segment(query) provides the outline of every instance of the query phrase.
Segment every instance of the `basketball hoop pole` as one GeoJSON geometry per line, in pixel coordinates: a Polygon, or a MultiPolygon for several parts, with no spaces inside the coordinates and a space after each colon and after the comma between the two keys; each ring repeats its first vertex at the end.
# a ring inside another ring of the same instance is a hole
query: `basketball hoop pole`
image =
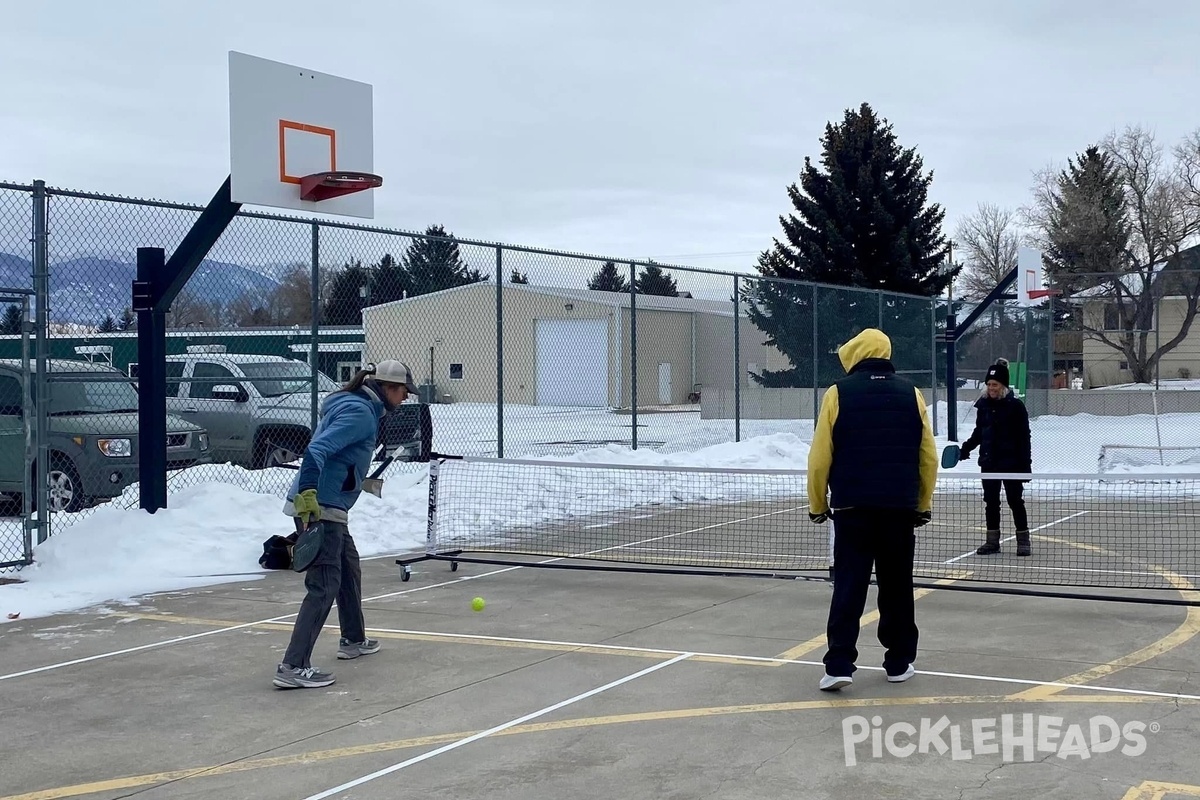
{"type": "Polygon", "coordinates": [[[137,314],[137,327],[139,446],[139,507],[151,513],[167,506],[166,355],[166,315],[175,299],[241,208],[241,204],[231,201],[231,179],[227,178],[168,260],[163,248],[149,247],[137,248],[137,277],[132,286],[132,308],[137,314]]]}
{"type": "Polygon", "coordinates": [[[952,400],[949,405],[947,437],[951,441],[958,442],[957,385],[956,366],[955,362],[956,352],[955,346],[957,341],[995,301],[1003,299],[1015,299],[1016,295],[1007,293],[1007,288],[1017,280],[1020,268],[1014,267],[992,290],[978,306],[970,312],[961,324],[955,324],[954,308],[952,302],[947,316],[946,343],[947,362],[946,366],[947,384],[947,397],[952,400]]]}

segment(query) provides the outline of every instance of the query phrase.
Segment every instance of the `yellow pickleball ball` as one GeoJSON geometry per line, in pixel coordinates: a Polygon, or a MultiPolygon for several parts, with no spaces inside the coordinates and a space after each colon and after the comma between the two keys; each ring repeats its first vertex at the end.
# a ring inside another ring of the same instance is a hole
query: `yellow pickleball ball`
{"type": "Polygon", "coordinates": [[[483,610],[485,606],[485,600],[481,597],[475,597],[471,602],[471,606],[474,611],[478,612],[483,610]]]}

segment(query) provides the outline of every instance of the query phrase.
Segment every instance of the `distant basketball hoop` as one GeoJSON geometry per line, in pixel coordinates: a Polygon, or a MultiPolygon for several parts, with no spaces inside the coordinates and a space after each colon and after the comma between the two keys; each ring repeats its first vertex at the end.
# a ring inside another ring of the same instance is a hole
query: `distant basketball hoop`
{"type": "Polygon", "coordinates": [[[380,187],[383,182],[382,176],[364,172],[336,171],[327,171],[306,175],[300,179],[300,199],[308,201],[320,201],[380,187]]]}

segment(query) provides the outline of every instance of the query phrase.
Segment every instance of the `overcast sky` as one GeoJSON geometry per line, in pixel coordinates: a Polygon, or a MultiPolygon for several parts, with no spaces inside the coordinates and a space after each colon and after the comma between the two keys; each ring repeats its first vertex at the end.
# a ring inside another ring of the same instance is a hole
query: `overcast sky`
{"type": "Polygon", "coordinates": [[[0,41],[0,180],[26,182],[39,178],[61,187],[205,203],[229,172],[227,51],[236,50],[374,84],[375,169],[386,177],[376,200],[376,225],[414,230],[439,222],[459,236],[717,268],[746,268],[779,231],[778,215],[789,209],[784,187],[796,180],[805,156],[817,157],[824,125],[865,100],[893,124],[903,146],[916,146],[935,175],[931,198],[947,208],[947,233],[982,201],[1014,208],[1026,202],[1034,169],[1062,162],[1113,128],[1137,122],[1155,129],[1167,145],[1200,126],[1200,3],[1183,0],[1140,3],[1091,0],[812,3],[801,0],[559,0],[340,2],[62,0],[4,4],[0,41]]]}

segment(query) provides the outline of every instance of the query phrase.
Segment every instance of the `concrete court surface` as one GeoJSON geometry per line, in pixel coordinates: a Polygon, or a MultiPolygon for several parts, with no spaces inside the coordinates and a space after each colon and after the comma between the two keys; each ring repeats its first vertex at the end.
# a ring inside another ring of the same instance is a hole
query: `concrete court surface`
{"type": "Polygon", "coordinates": [[[1200,654],[1200,609],[922,590],[916,603],[922,638],[916,678],[890,685],[882,677],[872,590],[860,642],[860,668],[853,686],[836,695],[817,691],[829,590],[826,584],[764,579],[620,574],[464,564],[453,574],[444,562],[417,563],[409,582],[401,582],[392,556],[364,562],[367,621],[385,650],[355,661],[335,661],[336,628],[321,636],[314,663],[332,669],[339,681],[326,689],[278,691],[269,682],[303,592],[301,577],[292,573],[143,598],[138,604],[0,625],[0,799],[110,798],[611,798],[1038,797],[1143,800],[1200,797],[1200,680],[1192,680],[1200,654]],[[1008,755],[999,752],[1004,715],[1027,742],[1007,738],[1008,755]],[[1141,730],[1142,744],[1104,724],[1141,730]],[[845,729],[864,739],[846,753],[845,729]],[[476,594],[488,602],[482,613],[469,608],[476,594]]]}

